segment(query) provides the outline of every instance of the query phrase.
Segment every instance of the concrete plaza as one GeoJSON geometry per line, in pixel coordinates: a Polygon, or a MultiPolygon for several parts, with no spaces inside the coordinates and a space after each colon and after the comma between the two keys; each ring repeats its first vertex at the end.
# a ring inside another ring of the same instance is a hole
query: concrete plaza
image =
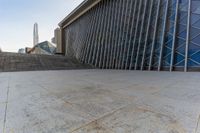
{"type": "Polygon", "coordinates": [[[0,73],[0,133],[200,133],[200,73],[162,72],[121,71],[117,70],[96,70],[77,70],[55,71],[18,72],[8,73],[0,73]]]}

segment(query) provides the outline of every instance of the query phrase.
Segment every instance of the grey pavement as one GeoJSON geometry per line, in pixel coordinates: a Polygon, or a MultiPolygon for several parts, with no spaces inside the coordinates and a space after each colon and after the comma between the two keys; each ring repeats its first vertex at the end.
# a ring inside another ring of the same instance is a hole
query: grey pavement
{"type": "Polygon", "coordinates": [[[74,70],[52,71],[19,72],[5,73],[0,73],[0,133],[200,133],[200,73],[164,72],[152,72],[109,70],[98,70],[92,69],[90,70],[74,70]]]}

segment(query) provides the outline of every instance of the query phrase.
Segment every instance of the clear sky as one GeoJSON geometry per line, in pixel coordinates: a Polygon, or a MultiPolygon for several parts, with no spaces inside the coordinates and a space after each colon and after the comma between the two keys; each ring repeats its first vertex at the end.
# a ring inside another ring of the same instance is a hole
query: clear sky
{"type": "Polygon", "coordinates": [[[53,36],[55,27],[58,27],[58,23],[71,12],[74,8],[80,4],[83,0],[0,0],[0,47],[1,47],[3,51],[16,52],[17,52],[19,48],[32,47],[33,45],[33,26],[35,22],[37,22],[39,26],[39,36],[40,42],[43,41],[48,40],[50,41],[53,36]]]}

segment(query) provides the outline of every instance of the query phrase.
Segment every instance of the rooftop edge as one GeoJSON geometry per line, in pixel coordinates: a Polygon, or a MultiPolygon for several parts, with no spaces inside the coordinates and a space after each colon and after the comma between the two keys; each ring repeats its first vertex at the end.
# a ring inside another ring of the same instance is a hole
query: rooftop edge
{"type": "Polygon", "coordinates": [[[60,27],[65,27],[71,24],[72,23],[87,12],[89,10],[92,8],[102,0],[85,0],[80,4],[68,15],[58,24],[60,27]]]}

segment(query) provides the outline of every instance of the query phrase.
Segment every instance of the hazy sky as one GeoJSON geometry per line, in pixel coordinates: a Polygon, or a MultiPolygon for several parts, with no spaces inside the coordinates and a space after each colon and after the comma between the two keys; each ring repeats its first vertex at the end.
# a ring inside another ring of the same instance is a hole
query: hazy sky
{"type": "Polygon", "coordinates": [[[36,21],[37,22],[39,26],[39,36],[40,42],[43,41],[48,40],[50,41],[53,36],[54,29],[57,27],[58,23],[72,11],[76,6],[80,4],[83,0],[0,0],[0,47],[1,47],[3,51],[17,52],[19,48],[30,47],[32,47],[33,43],[33,25],[36,21]]]}

